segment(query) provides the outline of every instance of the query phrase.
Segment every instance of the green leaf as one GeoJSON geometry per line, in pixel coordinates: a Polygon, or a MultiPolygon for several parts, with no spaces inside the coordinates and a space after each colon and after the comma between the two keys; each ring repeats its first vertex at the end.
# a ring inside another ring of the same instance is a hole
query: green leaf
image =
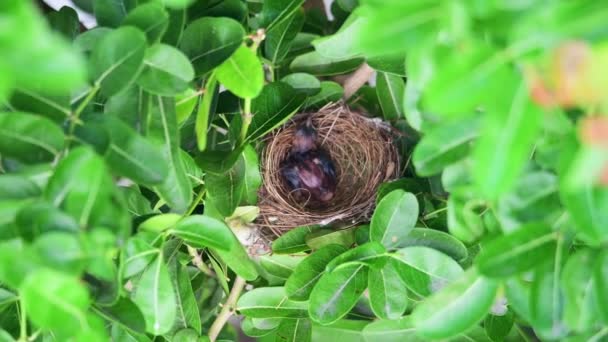
{"type": "Polygon", "coordinates": [[[216,68],[215,74],[219,82],[223,85],[230,91],[239,97],[251,99],[257,97],[262,90],[264,83],[264,74],[261,62],[253,51],[245,45],[241,45],[229,58],[216,68]]]}
{"type": "Polygon", "coordinates": [[[589,184],[577,190],[571,190],[565,189],[560,183],[560,197],[561,201],[566,208],[572,219],[578,234],[586,243],[594,245],[598,243],[608,240],[608,233],[607,226],[601,223],[606,222],[608,215],[608,190],[604,187],[589,184]]]}
{"type": "Polygon", "coordinates": [[[395,190],[381,199],[375,210],[371,220],[370,233],[370,241],[375,241],[380,242],[388,248],[396,246],[403,240],[404,240],[415,225],[418,217],[418,203],[416,198],[413,194],[400,190],[395,190]]]}
{"type": "Polygon", "coordinates": [[[288,279],[292,274],[299,263],[303,260],[302,256],[273,255],[272,255],[262,255],[259,260],[261,266],[272,276],[284,279],[288,279]]]}
{"type": "Polygon", "coordinates": [[[106,168],[104,161],[89,148],[83,146],[72,150],[67,156],[59,162],[53,174],[49,180],[45,193],[45,198],[55,206],[60,208],[74,218],[80,227],[85,227],[102,219],[106,208],[112,200],[113,185],[112,180],[106,168]]]}
{"type": "Polygon", "coordinates": [[[335,258],[327,264],[326,269],[329,273],[344,264],[351,266],[354,263],[364,265],[375,269],[379,269],[383,267],[386,261],[386,248],[381,244],[377,242],[369,242],[349,250],[335,258]]]}
{"type": "Polygon", "coordinates": [[[229,251],[225,251],[221,249],[215,249],[214,252],[221,257],[221,258],[236,274],[249,281],[255,280],[258,276],[258,273],[255,265],[251,260],[247,252],[241,243],[234,234],[230,231],[232,238],[231,247],[229,251]]]}
{"type": "Polygon", "coordinates": [[[554,264],[546,267],[540,267],[535,270],[529,296],[530,310],[530,322],[538,336],[544,339],[549,339],[553,340],[563,338],[568,332],[567,327],[563,321],[564,296],[559,281],[561,274],[561,262],[556,255],[554,264]]]}
{"type": "Polygon", "coordinates": [[[581,333],[591,330],[596,324],[596,304],[598,300],[595,296],[594,288],[593,270],[593,266],[597,259],[597,254],[588,249],[582,249],[570,256],[565,266],[561,275],[561,286],[564,296],[564,312],[563,319],[567,326],[572,330],[581,333]]]}
{"type": "Polygon", "coordinates": [[[393,264],[389,263],[380,269],[376,269],[370,268],[368,276],[368,286],[370,305],[372,310],[376,316],[382,319],[388,319],[392,320],[400,318],[407,308],[408,304],[407,290],[398,272],[395,268],[393,264]]]}
{"type": "Polygon", "coordinates": [[[346,251],[345,247],[336,244],[323,247],[318,250],[307,257],[298,264],[285,284],[285,291],[290,300],[304,301],[308,299],[315,285],[321,276],[325,273],[327,264],[336,257],[346,251]]]}
{"type": "Polygon", "coordinates": [[[160,3],[150,2],[152,3],[145,3],[138,6],[127,14],[121,25],[124,26],[133,26],[138,28],[145,33],[149,43],[153,44],[159,42],[167,29],[169,22],[169,15],[160,3]]]}
{"type": "Polygon", "coordinates": [[[2,266],[0,269],[0,281],[13,289],[17,289],[31,272],[38,268],[34,263],[32,259],[28,257],[23,241],[19,239],[14,239],[0,242],[0,263],[2,266]]]}
{"type": "Polygon", "coordinates": [[[49,13],[47,14],[47,18],[51,26],[54,30],[58,32],[71,41],[79,34],[80,28],[80,24],[77,12],[73,8],[66,6],[62,6],[58,11],[49,13]]]}
{"type": "Polygon", "coordinates": [[[134,82],[142,69],[146,44],[146,39],[143,33],[139,30],[133,27],[122,27],[107,34],[93,50],[90,61],[91,65],[91,75],[94,79],[96,84],[100,84],[102,93],[106,96],[110,96],[117,93],[126,88],[134,82]]]}
{"type": "Polygon", "coordinates": [[[480,273],[489,277],[506,277],[530,270],[536,267],[549,259],[554,255],[556,246],[556,235],[547,225],[535,223],[531,223],[522,226],[513,233],[499,237],[486,244],[479,255],[476,259],[476,263],[479,269],[480,273]]]}
{"type": "Polygon", "coordinates": [[[207,78],[205,82],[205,93],[202,97],[196,116],[195,125],[195,130],[197,142],[197,146],[200,151],[204,151],[207,146],[207,139],[209,131],[209,119],[215,112],[215,104],[214,99],[217,99],[218,89],[218,82],[215,73],[211,73],[207,78]]]}
{"type": "Polygon", "coordinates": [[[111,143],[105,155],[105,160],[113,171],[129,178],[138,183],[147,184],[157,184],[163,181],[168,175],[168,166],[158,162],[165,159],[160,148],[145,138],[138,134],[131,128],[120,120],[108,115],[106,115],[99,119],[104,128],[110,133],[111,143]]]}
{"type": "Polygon", "coordinates": [[[50,329],[64,336],[72,336],[77,332],[87,329],[86,311],[90,304],[90,298],[84,285],[76,278],[46,269],[40,269],[29,275],[20,286],[19,290],[28,318],[38,327],[42,329],[50,329]]]}
{"type": "Polygon", "coordinates": [[[189,245],[196,248],[202,248],[209,247],[227,251],[231,250],[233,241],[232,234],[229,227],[224,223],[220,221],[204,215],[193,215],[185,218],[178,222],[173,229],[170,230],[170,233],[184,240],[189,245]]]}
{"type": "Polygon", "coordinates": [[[259,96],[252,101],[252,110],[253,118],[247,134],[247,141],[251,141],[259,138],[284,123],[295,114],[303,103],[305,97],[301,94],[298,94],[293,88],[286,84],[281,82],[276,82],[265,85],[259,96]]]}
{"type": "Polygon", "coordinates": [[[363,342],[362,331],[369,321],[359,320],[351,320],[343,319],[329,325],[322,325],[313,323],[313,331],[312,341],[329,341],[346,340],[355,342],[363,342]]]}
{"type": "Polygon", "coordinates": [[[528,90],[523,80],[517,86],[517,90],[510,94],[508,107],[488,108],[483,133],[477,142],[474,154],[475,158],[474,178],[478,187],[487,198],[494,199],[509,190],[514,184],[531,155],[540,127],[543,115],[542,111],[532,103],[528,96],[528,90]]]}
{"type": "Polygon", "coordinates": [[[366,342],[382,341],[385,342],[399,342],[403,341],[422,342],[428,340],[420,338],[416,333],[416,331],[410,315],[397,320],[378,320],[367,325],[363,330],[363,335],[366,342]]]}
{"type": "Polygon", "coordinates": [[[322,247],[332,244],[338,244],[347,247],[351,246],[355,242],[354,229],[329,230],[331,229],[321,229],[313,232],[306,236],[306,244],[314,250],[319,249],[322,247]]]}
{"type": "Polygon", "coordinates": [[[303,73],[292,73],[282,78],[281,82],[289,84],[292,88],[298,92],[303,93],[309,96],[315,95],[321,91],[321,84],[319,80],[315,77],[309,74],[303,73]]]}
{"type": "Polygon", "coordinates": [[[412,319],[419,335],[424,337],[436,339],[453,337],[464,332],[482,320],[491,308],[498,289],[498,282],[479,276],[473,268],[462,275],[463,276],[417,306],[412,314],[412,319]]]}
{"type": "Polygon", "coordinates": [[[593,285],[594,295],[596,299],[598,304],[596,306],[602,322],[608,322],[608,307],[600,304],[605,302],[608,298],[608,252],[604,251],[605,252],[600,253],[594,266],[592,275],[593,279],[593,285]]]}
{"type": "Polygon", "coordinates": [[[400,54],[394,54],[396,55],[377,56],[371,57],[367,59],[368,65],[377,71],[391,74],[402,77],[406,77],[405,66],[405,60],[404,55],[400,54]]]}
{"type": "Polygon", "coordinates": [[[0,177],[0,197],[4,200],[8,199],[12,200],[25,199],[34,197],[38,197],[41,193],[40,187],[33,181],[24,175],[12,174],[2,174],[0,177]]]}
{"type": "Polygon", "coordinates": [[[433,128],[426,132],[419,144],[416,145],[412,156],[412,160],[416,169],[416,173],[421,176],[430,176],[439,173],[446,167],[460,160],[469,154],[471,141],[478,137],[478,120],[474,119],[468,119],[449,122],[433,128]]]}
{"type": "Polygon", "coordinates": [[[258,191],[262,183],[262,176],[260,170],[259,160],[257,152],[251,145],[247,145],[243,150],[242,159],[243,159],[245,171],[244,172],[242,202],[252,205],[258,204],[258,191]]]}
{"type": "Polygon", "coordinates": [[[244,334],[251,337],[260,337],[265,336],[271,333],[276,330],[277,327],[270,327],[267,329],[260,328],[258,327],[252,322],[255,320],[249,317],[245,317],[241,324],[241,328],[244,334]]]}
{"type": "Polygon", "coordinates": [[[315,321],[321,324],[330,324],[335,322],[346,315],[352,309],[367,286],[368,271],[366,267],[362,265],[353,265],[338,269],[333,272],[323,274],[310,295],[309,308],[310,318],[315,321]]]}
{"type": "Polygon", "coordinates": [[[240,23],[230,18],[222,18],[204,17],[191,22],[184,31],[180,43],[180,49],[189,57],[197,75],[203,75],[220,65],[234,53],[242,43],[245,33],[240,23]]]}
{"type": "Polygon", "coordinates": [[[10,106],[13,111],[18,111],[40,115],[50,119],[59,124],[63,122],[70,113],[70,98],[64,94],[56,96],[51,96],[24,89],[15,89],[10,98],[10,106]]]}
{"type": "Polygon", "coordinates": [[[95,16],[97,20],[98,25],[102,26],[117,27],[126,15],[127,15],[128,9],[125,5],[125,0],[92,0],[93,7],[95,16]]]}
{"type": "Polygon", "coordinates": [[[341,85],[335,82],[331,81],[320,81],[320,91],[316,94],[307,98],[304,104],[304,108],[314,108],[321,107],[330,102],[336,102],[340,100],[344,95],[344,91],[341,85]]]}
{"type": "Polygon", "coordinates": [[[507,313],[501,316],[490,314],[485,318],[484,323],[485,330],[487,335],[494,341],[502,341],[508,336],[510,332],[513,327],[514,320],[514,316],[513,312],[509,310],[507,313]]]}
{"type": "Polygon", "coordinates": [[[465,245],[451,235],[441,231],[427,228],[414,228],[409,234],[406,239],[401,242],[398,247],[423,246],[432,248],[444,253],[457,261],[462,261],[468,257],[468,252],[465,245]]]}
{"type": "Polygon", "coordinates": [[[304,24],[305,18],[303,11],[297,10],[281,23],[275,26],[270,30],[265,33],[266,37],[264,41],[264,55],[270,62],[272,66],[276,66],[282,62],[287,56],[294,40],[304,24]]]}
{"type": "Polygon", "coordinates": [[[443,253],[427,247],[417,246],[413,247],[400,248],[393,256],[394,260],[390,262],[397,270],[408,289],[421,297],[425,297],[441,289],[445,286],[459,277],[463,272],[462,267],[455,261],[443,253]]]}
{"type": "Polygon", "coordinates": [[[144,58],[144,68],[136,83],[147,91],[153,94],[171,96],[179,94],[189,88],[189,83],[194,77],[194,69],[185,55],[180,51],[168,45],[160,44],[156,44],[147,49],[144,58]]]}
{"type": "Polygon", "coordinates": [[[50,120],[43,117],[21,112],[0,112],[0,153],[4,156],[13,158],[28,163],[32,163],[50,161],[60,152],[64,144],[64,137],[63,132],[60,127],[50,120]]]}
{"type": "Polygon", "coordinates": [[[105,306],[95,307],[94,311],[100,313],[102,317],[109,321],[119,325],[130,331],[140,334],[145,334],[145,321],[143,315],[135,303],[128,298],[122,297],[113,306],[105,306]]]}
{"type": "Polygon", "coordinates": [[[277,26],[281,25],[285,21],[289,20],[293,13],[297,11],[304,2],[304,0],[270,0],[264,2],[260,16],[260,25],[266,29],[266,31],[272,31],[277,26]]]}
{"type": "Polygon", "coordinates": [[[481,215],[482,209],[484,209],[483,204],[473,190],[471,186],[462,186],[451,190],[451,193],[448,199],[447,208],[448,212],[447,217],[448,229],[451,234],[460,240],[470,244],[473,243],[483,235],[485,231],[485,227],[481,215]]]}
{"type": "Polygon", "coordinates": [[[176,297],[169,273],[161,252],[156,258],[154,262],[145,270],[137,283],[134,291],[133,300],[137,305],[143,314],[146,324],[146,332],[156,335],[160,335],[170,331],[176,318],[176,297]]]}
{"type": "Polygon", "coordinates": [[[77,236],[71,233],[61,232],[49,232],[38,237],[33,243],[31,247],[31,251],[34,257],[40,264],[56,270],[76,276],[80,275],[87,265],[89,255],[84,249],[80,241],[77,236]]]}
{"type": "Polygon", "coordinates": [[[212,200],[219,213],[225,217],[229,217],[240,203],[243,195],[243,189],[245,182],[245,163],[242,157],[239,159],[230,170],[222,174],[207,173],[205,177],[205,183],[207,188],[208,198],[212,200]]]}
{"type": "Polygon", "coordinates": [[[82,52],[91,52],[101,41],[107,34],[113,31],[113,30],[107,27],[95,27],[80,34],[75,38],[73,43],[76,48],[82,52]]]}
{"type": "Polygon", "coordinates": [[[390,120],[399,119],[404,117],[402,106],[405,89],[405,83],[401,77],[382,72],[379,72],[376,77],[376,88],[378,99],[382,109],[385,119],[390,120]]]}
{"type": "Polygon", "coordinates": [[[237,305],[237,310],[242,314],[248,317],[257,318],[307,318],[308,314],[307,310],[308,304],[301,302],[296,302],[288,300],[283,287],[264,287],[252,290],[243,294],[239,299],[237,305]]]}
{"type": "Polygon", "coordinates": [[[184,213],[188,208],[192,199],[191,185],[186,173],[185,167],[180,154],[180,143],[175,110],[175,104],[171,98],[156,96],[152,96],[149,104],[150,108],[148,134],[148,138],[160,143],[162,147],[163,158],[161,159],[168,168],[168,173],[163,182],[155,186],[154,189],[159,195],[175,212],[184,213]]]}
{"type": "Polygon", "coordinates": [[[316,51],[324,57],[334,59],[342,59],[342,60],[359,57],[363,56],[355,41],[361,36],[361,31],[365,24],[366,19],[362,17],[356,12],[348,17],[337,32],[332,35],[316,39],[312,43],[316,51]]]}
{"type": "Polygon", "coordinates": [[[169,273],[176,293],[177,303],[177,309],[176,321],[173,327],[173,331],[182,328],[192,328],[197,336],[201,334],[201,319],[198,304],[194,294],[192,285],[187,267],[180,264],[178,260],[176,259],[169,264],[169,273]]]}
{"type": "Polygon", "coordinates": [[[306,342],[311,341],[312,333],[312,325],[309,319],[283,319],[276,332],[276,336],[275,341],[279,342],[306,342]]]}
{"type": "Polygon", "coordinates": [[[159,250],[155,248],[142,237],[138,234],[127,240],[123,256],[124,259],[123,263],[124,265],[123,278],[127,279],[143,271],[152,261],[158,254],[159,250]]]}
{"type": "Polygon", "coordinates": [[[302,226],[290,230],[273,241],[271,246],[273,253],[278,254],[291,254],[310,250],[310,247],[306,243],[306,236],[319,228],[316,226],[302,226]]]}
{"type": "Polygon", "coordinates": [[[182,215],[171,213],[163,214],[155,215],[146,219],[146,220],[139,224],[138,229],[143,230],[160,233],[170,228],[175,226],[176,223],[182,219],[182,215]]]}
{"type": "Polygon", "coordinates": [[[303,72],[318,76],[328,76],[344,74],[353,71],[363,63],[363,58],[339,59],[329,58],[321,55],[319,52],[315,51],[298,56],[291,62],[290,67],[293,72],[303,72]]]}

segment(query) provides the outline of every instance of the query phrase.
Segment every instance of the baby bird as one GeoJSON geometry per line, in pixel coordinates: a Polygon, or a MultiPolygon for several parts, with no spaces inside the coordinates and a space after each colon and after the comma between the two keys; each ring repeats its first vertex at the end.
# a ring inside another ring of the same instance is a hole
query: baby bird
{"type": "Polygon", "coordinates": [[[321,149],[317,145],[317,134],[309,117],[306,123],[298,127],[294,135],[293,144],[290,152],[286,159],[282,162],[280,170],[281,174],[289,187],[295,191],[296,198],[300,200],[305,200],[309,198],[317,202],[325,203],[330,201],[334,197],[336,188],[336,172],[332,161],[328,155],[321,149]]]}

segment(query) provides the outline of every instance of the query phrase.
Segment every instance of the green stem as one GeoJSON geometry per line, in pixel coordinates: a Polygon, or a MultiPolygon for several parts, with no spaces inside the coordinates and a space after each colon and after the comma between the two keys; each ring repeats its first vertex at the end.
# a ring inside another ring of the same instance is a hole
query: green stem
{"type": "Polygon", "coordinates": [[[244,109],[242,115],[242,123],[240,137],[240,143],[241,145],[245,143],[247,136],[248,130],[252,120],[251,105],[252,100],[249,98],[245,98],[244,101],[244,109]]]}
{"type": "Polygon", "coordinates": [[[448,209],[447,206],[436,210],[429,213],[424,216],[424,219],[427,219],[432,216],[439,213],[446,211],[448,209]]]}
{"type": "Polygon", "coordinates": [[[71,116],[70,118],[70,122],[68,131],[70,139],[66,143],[66,150],[69,149],[70,144],[72,140],[74,133],[79,117],[86,107],[94,98],[97,93],[100,89],[100,85],[96,83],[89,91],[89,92],[85,99],[79,104],[77,108],[71,116]]]}
{"type": "Polygon", "coordinates": [[[207,133],[209,124],[208,124],[212,102],[217,86],[217,80],[214,72],[207,79],[205,84],[203,97],[197,113],[195,125],[195,129],[197,140],[197,144],[200,151],[204,151],[206,149],[207,141],[207,133]]]}
{"type": "Polygon", "coordinates": [[[184,217],[186,217],[192,214],[192,213],[198,205],[202,199],[206,191],[205,190],[204,186],[201,186],[201,187],[196,197],[187,211],[184,215],[184,217]]]}
{"type": "Polygon", "coordinates": [[[20,310],[19,315],[20,313],[20,336],[18,341],[20,342],[24,342],[28,340],[27,331],[27,315],[25,307],[23,303],[23,300],[20,300],[20,307],[19,305],[20,310]]]}

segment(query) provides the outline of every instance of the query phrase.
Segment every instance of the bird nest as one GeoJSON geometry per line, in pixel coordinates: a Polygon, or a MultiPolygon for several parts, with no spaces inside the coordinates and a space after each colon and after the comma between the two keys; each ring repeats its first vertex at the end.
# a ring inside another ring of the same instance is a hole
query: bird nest
{"type": "Polygon", "coordinates": [[[393,142],[394,136],[391,126],[378,119],[370,118],[352,111],[343,104],[330,104],[313,113],[302,113],[297,115],[284,126],[267,137],[261,157],[263,184],[259,194],[260,215],[257,221],[258,225],[266,235],[271,232],[277,236],[295,227],[309,225],[348,227],[369,220],[375,204],[377,190],[381,183],[397,178],[399,174],[399,154],[393,142]],[[335,165],[337,181],[335,195],[329,202],[318,205],[294,196],[294,190],[289,188],[280,172],[281,165],[288,155],[291,149],[296,128],[310,118],[317,133],[319,146],[328,153],[335,165]]]}

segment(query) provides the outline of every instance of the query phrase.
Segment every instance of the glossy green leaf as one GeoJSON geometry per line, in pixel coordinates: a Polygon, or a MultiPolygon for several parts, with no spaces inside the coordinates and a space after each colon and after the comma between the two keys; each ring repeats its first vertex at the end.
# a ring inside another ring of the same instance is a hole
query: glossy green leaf
{"type": "Polygon", "coordinates": [[[253,118],[247,134],[247,140],[250,141],[263,136],[270,131],[284,123],[293,116],[303,103],[305,97],[301,94],[298,94],[293,88],[286,84],[281,82],[276,82],[265,85],[259,96],[252,101],[252,109],[253,118]]]}
{"type": "Polygon", "coordinates": [[[412,315],[412,319],[419,335],[429,338],[447,338],[456,336],[472,327],[483,319],[491,307],[497,292],[498,285],[496,281],[482,277],[473,269],[465,273],[457,280],[416,307],[412,315]]]}
{"type": "Polygon", "coordinates": [[[403,117],[403,110],[402,108],[403,98],[405,91],[405,83],[401,77],[382,72],[379,72],[376,77],[376,88],[378,99],[382,109],[385,119],[390,120],[399,119],[403,117]]]}
{"type": "Polygon", "coordinates": [[[317,94],[321,91],[321,84],[319,80],[315,77],[309,74],[303,73],[292,73],[282,78],[281,81],[282,82],[289,84],[292,88],[298,92],[301,92],[309,96],[317,94]]]}
{"type": "Polygon", "coordinates": [[[362,53],[358,48],[356,41],[360,35],[366,21],[366,19],[361,17],[358,13],[355,13],[350,15],[338,31],[332,35],[316,39],[312,42],[316,51],[324,57],[334,59],[347,59],[361,57],[362,53]]]}
{"type": "Polygon", "coordinates": [[[167,332],[171,329],[176,318],[177,311],[175,290],[172,283],[163,255],[159,254],[149,267],[145,270],[137,283],[134,291],[133,300],[143,314],[146,324],[146,331],[155,335],[163,334],[167,332]]]}
{"type": "Polygon", "coordinates": [[[106,130],[110,133],[111,143],[105,155],[106,160],[111,169],[115,172],[125,176],[139,183],[148,184],[157,184],[161,182],[166,178],[169,171],[166,164],[157,162],[164,159],[161,148],[138,134],[130,127],[120,120],[114,117],[105,115],[102,120],[102,124],[106,130]]]}
{"type": "Polygon", "coordinates": [[[408,304],[407,290],[398,272],[393,264],[389,263],[380,269],[376,269],[370,268],[368,276],[368,286],[370,305],[375,315],[380,318],[392,320],[400,318],[407,308],[408,304]]]}
{"type": "Polygon", "coordinates": [[[264,43],[264,55],[271,63],[274,66],[282,62],[287,56],[294,40],[304,24],[305,16],[302,10],[296,10],[280,24],[274,26],[274,28],[266,32],[266,37],[264,43]]]}
{"type": "Polygon", "coordinates": [[[99,26],[117,27],[125,16],[127,15],[128,9],[125,4],[125,0],[92,0],[92,7],[99,26]]]}
{"type": "Polygon", "coordinates": [[[477,258],[476,263],[479,269],[480,273],[490,277],[506,277],[530,270],[536,267],[549,259],[554,255],[556,246],[556,234],[547,226],[543,224],[530,223],[522,226],[513,233],[499,237],[486,244],[477,258]]]}
{"type": "Polygon", "coordinates": [[[241,203],[245,181],[245,162],[241,157],[233,166],[231,169],[222,174],[207,173],[205,177],[205,183],[207,186],[208,197],[213,201],[215,207],[221,215],[228,217],[233,213],[237,206],[241,203]]]}
{"type": "Polygon", "coordinates": [[[362,265],[353,265],[338,269],[333,272],[322,275],[310,295],[309,308],[310,319],[322,324],[331,324],[343,317],[352,309],[367,286],[368,272],[367,268],[362,265]]]}
{"type": "Polygon", "coordinates": [[[139,30],[133,27],[122,27],[107,34],[93,50],[90,61],[91,65],[91,75],[97,84],[101,84],[101,90],[104,95],[109,96],[117,93],[126,88],[134,82],[142,69],[146,44],[146,39],[144,34],[139,30]]]}
{"type": "Polygon", "coordinates": [[[124,269],[123,278],[129,278],[143,271],[152,261],[159,254],[159,250],[155,248],[147,241],[142,236],[136,235],[127,240],[123,255],[124,259],[124,269]]]}
{"type": "Polygon", "coordinates": [[[335,82],[331,81],[320,81],[320,91],[316,94],[307,98],[304,104],[304,108],[317,107],[321,107],[330,102],[334,102],[338,101],[342,98],[344,94],[344,90],[341,85],[335,82]]]}
{"type": "Polygon", "coordinates": [[[180,51],[168,45],[160,44],[156,44],[147,49],[144,58],[144,68],[136,83],[147,91],[155,94],[169,96],[179,94],[187,89],[190,81],[194,78],[194,69],[185,55],[180,51]]]}
{"type": "Polygon", "coordinates": [[[592,271],[594,296],[597,301],[596,307],[602,321],[607,323],[608,319],[608,310],[605,306],[600,304],[604,302],[608,297],[608,252],[601,252],[598,256],[592,271]]]}
{"type": "Polygon", "coordinates": [[[567,326],[563,320],[564,308],[564,295],[563,291],[560,287],[561,267],[560,260],[556,258],[552,266],[537,268],[534,273],[530,291],[529,301],[530,307],[530,322],[539,336],[546,339],[559,339],[564,337],[568,332],[567,326]]]}
{"type": "MultiPolygon", "coordinates": [[[[195,125],[195,129],[197,141],[197,146],[199,150],[204,151],[207,146],[207,142],[209,126],[209,120],[215,111],[214,107],[212,107],[218,91],[218,82],[215,73],[211,73],[207,78],[205,82],[205,94],[203,94],[202,99],[196,114],[195,125]]],[[[236,161],[237,156],[234,156],[234,161],[236,161]]],[[[226,167],[226,169],[230,167],[230,165],[226,167]]]]}
{"type": "Polygon", "coordinates": [[[0,262],[3,266],[0,270],[0,281],[13,289],[17,289],[28,275],[36,269],[38,268],[31,259],[27,258],[27,252],[23,241],[19,239],[11,239],[13,240],[1,241],[0,246],[0,262]]]}
{"type": "Polygon", "coordinates": [[[138,28],[145,33],[149,44],[157,43],[161,38],[167,29],[169,22],[169,15],[160,3],[150,2],[152,3],[145,3],[138,6],[127,14],[122,23],[123,26],[133,26],[138,28]]]}
{"type": "Polygon", "coordinates": [[[60,208],[74,218],[81,228],[103,219],[104,211],[112,199],[113,183],[102,158],[97,155],[89,147],[80,147],[73,150],[63,159],[58,164],[45,190],[45,198],[55,206],[60,208]]]}
{"type": "Polygon", "coordinates": [[[446,167],[458,161],[469,154],[471,141],[478,137],[478,120],[459,120],[457,121],[449,122],[433,128],[426,134],[415,148],[412,158],[417,174],[421,176],[428,176],[436,174],[440,172],[446,167]]]}
{"type": "Polygon", "coordinates": [[[258,201],[258,191],[262,183],[262,178],[258,155],[255,149],[251,145],[247,145],[243,150],[242,158],[243,160],[245,169],[244,174],[242,201],[248,204],[255,205],[258,201]]]}
{"type": "Polygon", "coordinates": [[[315,285],[326,270],[326,265],[339,255],[346,251],[345,247],[333,244],[321,248],[307,257],[298,264],[285,284],[285,291],[289,299],[299,301],[307,300],[315,285]]]}
{"type": "Polygon", "coordinates": [[[77,332],[88,328],[87,323],[86,312],[91,302],[85,286],[76,278],[46,269],[41,269],[29,275],[20,286],[20,294],[29,319],[38,327],[44,329],[51,329],[65,336],[72,336],[77,332]]]}
{"type": "Polygon", "coordinates": [[[304,258],[301,256],[275,255],[265,255],[260,257],[259,261],[261,266],[270,274],[275,277],[284,279],[288,279],[292,274],[297,266],[304,258]]]}
{"type": "Polygon", "coordinates": [[[386,261],[386,248],[381,244],[377,242],[370,242],[353,248],[335,258],[327,264],[326,269],[329,273],[344,264],[351,265],[354,263],[361,264],[376,269],[381,269],[384,265],[386,261]]]}
{"type": "Polygon", "coordinates": [[[139,224],[138,229],[150,231],[159,233],[164,231],[174,226],[183,216],[173,213],[166,213],[153,216],[146,219],[146,220],[139,224]]]}
{"type": "Polygon", "coordinates": [[[49,119],[31,114],[19,112],[2,112],[0,115],[0,153],[4,156],[15,158],[24,162],[30,163],[50,161],[60,152],[64,144],[64,137],[62,129],[49,119]]]}
{"type": "Polygon", "coordinates": [[[275,341],[290,342],[306,342],[311,341],[312,333],[312,325],[310,319],[283,319],[276,332],[276,336],[275,341]]]}
{"type": "Polygon", "coordinates": [[[234,234],[230,231],[232,237],[231,248],[227,252],[222,249],[215,249],[214,252],[221,257],[222,260],[238,275],[249,281],[255,280],[258,276],[258,272],[255,265],[249,257],[249,255],[243,246],[234,234]]]}
{"type": "Polygon", "coordinates": [[[507,311],[506,315],[499,316],[491,314],[485,317],[484,323],[484,327],[487,335],[494,341],[501,341],[506,338],[513,327],[514,321],[514,315],[512,311],[507,311]]]}
{"type": "Polygon", "coordinates": [[[290,230],[285,233],[273,241],[271,246],[273,253],[280,254],[289,254],[307,251],[311,249],[306,243],[306,236],[319,228],[315,226],[302,226],[290,230]]]}
{"type": "Polygon", "coordinates": [[[329,76],[343,74],[353,71],[363,63],[363,58],[341,59],[335,59],[326,57],[315,51],[304,54],[297,57],[290,63],[290,69],[294,72],[302,72],[309,73],[316,76],[329,76]]]}
{"type": "Polygon", "coordinates": [[[76,48],[83,52],[91,52],[100,42],[108,33],[112,32],[112,29],[105,27],[95,27],[80,34],[76,37],[73,43],[76,48]]]}
{"type": "Polygon", "coordinates": [[[494,199],[509,190],[514,184],[530,156],[539,131],[543,113],[528,97],[528,89],[522,80],[515,91],[507,92],[510,96],[508,101],[509,105],[505,108],[496,108],[490,107],[486,116],[486,122],[483,128],[483,132],[477,142],[474,153],[475,159],[474,178],[478,188],[487,198],[494,199]]]}
{"type": "Polygon", "coordinates": [[[344,229],[335,231],[327,229],[321,229],[313,232],[307,235],[305,239],[308,246],[314,250],[315,250],[328,245],[335,244],[341,245],[347,247],[351,246],[355,242],[354,229],[344,229]]]}
{"type": "Polygon", "coordinates": [[[177,301],[177,309],[176,320],[172,330],[191,328],[197,337],[201,332],[201,322],[200,313],[197,301],[194,294],[189,272],[186,266],[181,265],[177,259],[175,259],[169,263],[169,273],[175,290],[177,301]]]}
{"type": "Polygon", "coordinates": [[[220,221],[204,215],[193,215],[185,218],[178,222],[173,229],[170,230],[170,233],[182,239],[188,244],[196,248],[200,248],[209,247],[229,251],[232,247],[233,240],[232,233],[227,225],[220,221]]]}
{"type": "Polygon", "coordinates": [[[265,2],[264,2],[260,16],[260,25],[268,31],[272,31],[277,26],[288,20],[298,9],[304,2],[304,0],[270,0],[265,2]]]}
{"type": "Polygon", "coordinates": [[[260,337],[265,336],[271,333],[276,330],[277,327],[271,327],[267,329],[260,328],[254,325],[253,320],[255,320],[249,317],[245,317],[241,324],[241,328],[244,334],[251,337],[260,337]]]}
{"type": "Polygon", "coordinates": [[[175,104],[173,99],[157,96],[152,96],[149,103],[150,109],[148,120],[149,124],[148,129],[148,139],[158,143],[162,146],[162,150],[163,158],[161,159],[168,169],[168,173],[162,182],[153,188],[165,202],[170,206],[173,211],[180,213],[184,213],[188,208],[192,199],[191,185],[186,173],[184,163],[181,157],[179,135],[175,110],[175,104]]]}
{"type": "Polygon", "coordinates": [[[383,198],[378,204],[372,217],[370,229],[370,240],[380,242],[387,247],[393,247],[399,245],[400,241],[405,239],[416,223],[418,216],[418,202],[416,198],[413,194],[400,190],[394,190],[383,198]]]}
{"type": "Polygon", "coordinates": [[[468,257],[468,252],[464,244],[451,235],[438,230],[426,228],[414,228],[404,240],[400,243],[398,247],[419,246],[429,247],[437,250],[449,256],[457,261],[462,261],[468,257]]]}
{"type": "Polygon", "coordinates": [[[0,177],[0,198],[13,200],[30,198],[39,196],[41,192],[40,187],[34,182],[24,175],[12,174],[2,174],[0,177]]]}
{"type": "Polygon", "coordinates": [[[180,49],[189,57],[197,75],[203,75],[221,64],[233,54],[241,44],[245,34],[241,25],[233,19],[220,17],[221,18],[205,17],[191,22],[184,31],[180,43],[180,49]]]}
{"type": "Polygon", "coordinates": [[[230,91],[239,97],[252,99],[258,96],[262,89],[264,84],[264,75],[262,66],[260,61],[252,50],[245,45],[241,45],[229,58],[216,68],[215,74],[219,82],[223,85],[230,91]]]}
{"type": "Polygon", "coordinates": [[[307,318],[308,314],[307,311],[308,303],[296,302],[288,300],[283,287],[266,287],[255,289],[245,293],[239,298],[237,305],[237,310],[242,314],[248,317],[259,318],[307,318]]]}
{"type": "Polygon", "coordinates": [[[407,287],[418,296],[425,297],[439,290],[459,277],[463,272],[462,267],[455,261],[446,255],[436,250],[426,247],[419,246],[400,248],[393,256],[393,260],[390,262],[396,269],[407,287]]]}
{"type": "Polygon", "coordinates": [[[568,326],[572,330],[580,333],[591,330],[596,324],[596,306],[597,301],[596,294],[593,289],[593,266],[597,258],[597,254],[590,250],[585,249],[578,251],[569,257],[561,275],[561,286],[564,296],[564,321],[568,326]]]}
{"type": "Polygon", "coordinates": [[[122,297],[114,305],[107,307],[104,306],[100,307],[95,307],[95,311],[107,320],[121,326],[130,331],[141,334],[145,334],[145,321],[141,312],[132,300],[122,297]]]}

